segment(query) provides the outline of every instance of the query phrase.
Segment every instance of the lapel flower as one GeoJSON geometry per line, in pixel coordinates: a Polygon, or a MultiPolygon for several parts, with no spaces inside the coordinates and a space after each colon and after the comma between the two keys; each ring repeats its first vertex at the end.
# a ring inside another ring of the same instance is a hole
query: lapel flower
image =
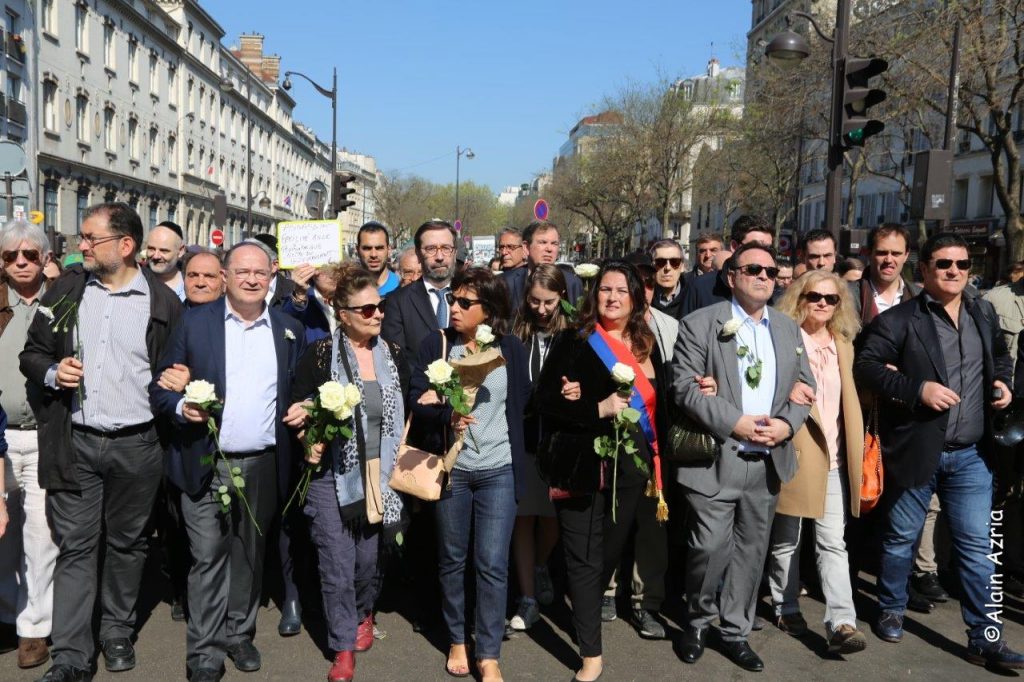
{"type": "Polygon", "coordinates": [[[289,329],[285,329],[284,336],[285,339],[289,341],[294,341],[296,337],[295,336],[293,332],[289,329]]]}
{"type": "Polygon", "coordinates": [[[37,310],[39,314],[42,314],[48,321],[53,322],[55,318],[53,312],[50,308],[40,305],[37,310]]]}
{"type": "Polygon", "coordinates": [[[732,318],[724,323],[722,330],[722,336],[725,338],[729,338],[735,335],[741,327],[744,322],[738,318],[732,318]]]}
{"type": "Polygon", "coordinates": [[[796,349],[796,354],[799,356],[803,354],[805,349],[801,346],[797,346],[796,349]]]}

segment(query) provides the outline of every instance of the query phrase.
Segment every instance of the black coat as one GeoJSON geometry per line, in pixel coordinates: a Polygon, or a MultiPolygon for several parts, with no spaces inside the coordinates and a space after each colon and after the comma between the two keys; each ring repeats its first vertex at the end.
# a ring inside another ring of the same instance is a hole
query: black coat
{"type": "MultiPolygon", "coordinates": [[[[452,440],[446,438],[454,409],[449,404],[437,405],[417,405],[418,398],[430,388],[426,373],[426,367],[441,356],[441,335],[435,332],[423,339],[417,354],[410,380],[410,393],[408,402],[414,418],[415,435],[409,438],[419,446],[433,453],[442,454],[452,440]]],[[[526,457],[523,426],[525,408],[531,393],[527,352],[521,341],[512,335],[506,334],[500,337],[499,342],[501,353],[506,362],[508,385],[506,400],[506,418],[508,426],[517,499],[521,499],[525,491],[525,475],[526,457]]],[[[446,360],[453,343],[458,340],[458,334],[452,327],[444,330],[447,338],[446,360]]]]}
{"type": "Polygon", "coordinates": [[[699,275],[692,280],[686,287],[685,291],[681,294],[684,298],[681,314],[677,317],[681,318],[695,311],[721,301],[731,300],[731,291],[726,278],[726,270],[722,269],[699,275]]]}
{"type": "MultiPolygon", "coordinates": [[[[502,273],[501,277],[509,291],[509,300],[513,311],[519,310],[526,295],[525,286],[529,271],[529,267],[520,267],[502,273]]],[[[566,280],[567,292],[567,299],[571,304],[576,305],[579,298],[583,296],[583,287],[582,282],[572,269],[567,266],[559,266],[566,280]]]]}
{"type": "Polygon", "coordinates": [[[406,359],[417,358],[423,339],[432,334],[436,336],[439,328],[434,310],[434,304],[421,279],[395,291],[388,295],[386,311],[381,329],[381,337],[399,346],[406,359]]]}
{"type": "MultiPolygon", "coordinates": [[[[886,314],[876,316],[866,331],[858,338],[854,374],[859,387],[872,391],[879,396],[879,433],[887,482],[899,488],[918,487],[928,482],[937,469],[944,444],[949,411],[938,412],[919,403],[920,390],[926,380],[948,385],[938,333],[923,295],[892,307],[886,314]],[[898,372],[887,369],[886,364],[898,367],[898,372]]],[[[987,398],[993,381],[998,379],[1010,386],[1012,362],[993,307],[988,301],[964,296],[964,304],[977,325],[983,346],[984,362],[985,436],[978,445],[979,451],[991,465],[993,411],[987,398]]]]}
{"type": "MultiPolygon", "coordinates": [[[[41,391],[29,391],[30,403],[38,423],[39,451],[38,485],[47,490],[79,490],[75,454],[71,445],[71,406],[73,391],[66,389],[53,390],[45,386],[44,379],[49,369],[74,353],[73,330],[52,329],[53,321],[38,313],[32,321],[24,348],[19,357],[21,373],[41,391]]],[[[182,305],[176,294],[144,267],[141,271],[150,288],[150,318],[145,335],[147,351],[151,369],[154,373],[172,329],[182,313],[182,305]]],[[[39,304],[50,309],[61,299],[79,305],[89,276],[79,264],[66,270],[49,288],[39,304]]],[[[162,442],[168,433],[166,421],[157,420],[162,442]]]]}

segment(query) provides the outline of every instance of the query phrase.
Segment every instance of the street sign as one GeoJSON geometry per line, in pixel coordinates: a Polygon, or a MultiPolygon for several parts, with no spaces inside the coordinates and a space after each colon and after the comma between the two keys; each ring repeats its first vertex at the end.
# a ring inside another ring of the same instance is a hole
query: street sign
{"type": "Polygon", "coordinates": [[[457,232],[461,232],[462,228],[462,221],[458,219],[456,219],[453,226],[454,228],[457,232]]]}
{"type": "Polygon", "coordinates": [[[224,241],[224,234],[222,230],[218,229],[213,229],[210,234],[210,242],[215,246],[219,246],[223,245],[224,241]]]}
{"type": "Polygon", "coordinates": [[[549,204],[543,199],[538,199],[534,205],[534,215],[536,220],[541,221],[547,221],[549,214],[549,204]]]}

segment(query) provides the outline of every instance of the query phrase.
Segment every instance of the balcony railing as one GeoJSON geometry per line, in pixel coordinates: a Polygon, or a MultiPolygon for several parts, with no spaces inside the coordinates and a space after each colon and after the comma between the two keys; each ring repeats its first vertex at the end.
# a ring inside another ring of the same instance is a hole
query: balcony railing
{"type": "Polygon", "coordinates": [[[7,116],[9,120],[24,126],[27,122],[27,113],[25,104],[11,100],[8,104],[7,116]]]}
{"type": "Polygon", "coordinates": [[[23,38],[20,34],[8,33],[5,37],[5,51],[7,56],[18,61],[23,62],[25,59],[26,46],[23,38]]]}

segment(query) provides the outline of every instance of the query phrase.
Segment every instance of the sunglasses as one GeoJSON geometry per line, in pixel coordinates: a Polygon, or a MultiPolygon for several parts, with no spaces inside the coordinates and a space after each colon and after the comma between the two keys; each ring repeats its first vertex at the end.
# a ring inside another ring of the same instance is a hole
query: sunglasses
{"type": "Polygon", "coordinates": [[[802,297],[809,302],[813,303],[817,303],[823,300],[830,306],[837,306],[841,297],[837,294],[824,294],[812,291],[802,294],[802,297]]]}
{"type": "Polygon", "coordinates": [[[746,275],[752,277],[757,277],[763,272],[767,275],[768,279],[775,280],[778,274],[779,268],[772,266],[763,266],[759,264],[749,264],[741,266],[735,267],[732,270],[741,272],[746,275]]]}
{"type": "Polygon", "coordinates": [[[656,269],[661,269],[668,265],[670,265],[672,269],[678,269],[682,263],[682,258],[676,257],[671,258],[655,258],[653,262],[656,269]]]}
{"type": "Polygon", "coordinates": [[[382,299],[376,304],[371,303],[360,306],[355,306],[343,307],[340,309],[349,311],[358,312],[363,319],[371,319],[377,310],[384,314],[385,310],[386,299],[382,299]]]}
{"type": "Polygon", "coordinates": [[[33,249],[18,249],[20,250],[6,251],[2,252],[2,259],[5,264],[11,264],[17,260],[19,253],[25,257],[30,263],[38,263],[40,258],[40,254],[39,250],[33,249]]]}
{"type": "Polygon", "coordinates": [[[936,259],[934,262],[936,268],[940,270],[948,270],[955,264],[958,269],[962,271],[968,271],[971,266],[971,260],[969,259],[956,260],[950,259],[936,259]]]}
{"type": "Polygon", "coordinates": [[[479,299],[471,299],[464,297],[456,297],[450,292],[444,295],[449,306],[457,304],[462,310],[468,310],[471,306],[482,303],[479,299]]]}

